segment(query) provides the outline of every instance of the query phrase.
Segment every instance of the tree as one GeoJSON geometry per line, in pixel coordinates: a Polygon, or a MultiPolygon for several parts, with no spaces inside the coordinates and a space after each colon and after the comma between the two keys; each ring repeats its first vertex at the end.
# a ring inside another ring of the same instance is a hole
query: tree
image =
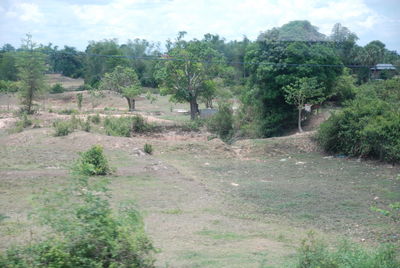
{"type": "Polygon", "coordinates": [[[322,87],[318,83],[316,78],[308,78],[299,78],[296,82],[291,84],[284,87],[285,95],[285,99],[287,103],[296,106],[298,113],[298,126],[299,132],[304,132],[301,125],[302,117],[302,111],[306,103],[309,104],[316,104],[321,103],[325,100],[322,87]]]}
{"type": "Polygon", "coordinates": [[[274,28],[265,32],[261,33],[258,38],[258,41],[268,40],[283,41],[309,41],[313,42],[318,41],[325,41],[326,39],[325,35],[318,32],[318,27],[314,26],[307,20],[302,21],[298,20],[296,21],[292,21],[280,27],[274,28]]]}
{"type": "Polygon", "coordinates": [[[127,99],[128,104],[130,112],[135,110],[135,99],[141,92],[141,87],[140,82],[135,71],[131,68],[127,67],[117,66],[112,72],[106,73],[100,83],[100,90],[109,90],[114,91],[120,94],[127,99]]]}
{"type": "Polygon", "coordinates": [[[109,40],[105,40],[97,42],[91,41],[86,49],[86,54],[84,75],[85,83],[87,83],[96,88],[99,84],[101,79],[105,73],[112,72],[116,66],[128,66],[128,59],[124,57],[123,52],[118,44],[116,39],[109,40]]]}
{"type": "Polygon", "coordinates": [[[44,81],[44,73],[46,69],[45,58],[43,54],[35,50],[36,44],[32,40],[32,36],[27,33],[27,39],[23,40],[22,50],[18,55],[17,65],[19,73],[19,79],[21,80],[20,95],[22,105],[24,106],[23,109],[29,114],[33,113],[32,107],[34,99],[41,90],[45,88],[44,81]]]}
{"type": "Polygon", "coordinates": [[[197,116],[199,112],[198,107],[198,98],[204,94],[209,94],[210,89],[208,81],[219,75],[224,61],[223,56],[214,49],[207,43],[196,40],[188,42],[181,40],[182,32],[174,44],[170,44],[170,48],[168,55],[163,65],[158,72],[158,78],[163,84],[162,94],[171,94],[173,101],[184,103],[188,101],[190,105],[191,119],[194,120],[197,116]]]}
{"type": "Polygon", "coordinates": [[[243,92],[242,99],[245,110],[251,109],[254,114],[253,118],[254,126],[258,133],[265,137],[273,136],[282,134],[291,123],[296,121],[296,111],[285,100],[285,93],[283,88],[291,83],[295,83],[298,78],[305,77],[315,77],[319,83],[323,86],[325,96],[330,96],[336,79],[342,72],[341,61],[332,48],[325,43],[305,42],[284,42],[267,40],[265,41],[259,41],[250,45],[246,53],[245,61],[252,63],[245,66],[249,74],[247,86],[247,90],[243,92]]]}

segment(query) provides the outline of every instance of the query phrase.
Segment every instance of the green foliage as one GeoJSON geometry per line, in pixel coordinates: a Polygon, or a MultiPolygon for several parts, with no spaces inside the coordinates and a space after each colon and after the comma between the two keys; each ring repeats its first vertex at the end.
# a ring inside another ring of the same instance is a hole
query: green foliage
{"type": "Polygon", "coordinates": [[[53,85],[50,89],[50,93],[53,94],[63,93],[65,90],[65,89],[61,84],[57,83],[53,85]]]}
{"type": "Polygon", "coordinates": [[[166,61],[159,65],[157,76],[158,79],[163,86],[161,93],[163,95],[171,94],[171,100],[177,102],[185,103],[186,102],[190,103],[191,119],[194,120],[198,114],[198,97],[202,96],[209,99],[215,90],[210,80],[218,76],[222,71],[225,62],[223,56],[217,51],[207,42],[202,42],[197,40],[188,42],[181,40],[181,35],[169,50],[168,53],[169,57],[184,58],[184,61],[166,61]]]}
{"type": "Polygon", "coordinates": [[[331,96],[334,83],[336,79],[342,72],[342,67],[327,68],[322,65],[328,64],[341,65],[340,60],[333,49],[326,44],[301,42],[279,42],[272,38],[254,43],[248,47],[245,60],[253,63],[246,66],[249,73],[247,89],[243,92],[242,99],[246,110],[252,109],[253,119],[258,127],[257,132],[264,136],[272,136],[282,134],[295,120],[295,109],[286,103],[284,87],[296,82],[300,78],[310,78],[314,77],[324,90],[323,95],[325,98],[331,96]],[[294,64],[305,64],[301,66],[297,66],[294,64]]]}
{"type": "Polygon", "coordinates": [[[134,133],[143,133],[147,132],[154,131],[155,127],[147,123],[142,116],[138,115],[133,116],[123,117],[115,118],[117,117],[106,117],[104,121],[104,127],[107,135],[115,136],[119,136],[130,137],[134,133]]]}
{"type": "Polygon", "coordinates": [[[322,103],[325,99],[323,92],[323,90],[320,86],[315,78],[299,78],[295,82],[284,87],[285,95],[285,99],[287,103],[293,105],[297,108],[298,112],[298,128],[301,133],[303,131],[301,126],[302,116],[302,111],[306,103],[311,104],[317,104],[322,103]]]}
{"type": "Polygon", "coordinates": [[[16,81],[18,77],[17,62],[14,51],[3,51],[5,52],[0,51],[0,80],[3,80],[16,81]]]}
{"type": "Polygon", "coordinates": [[[59,136],[66,136],[73,132],[73,129],[70,121],[60,120],[53,122],[53,126],[55,130],[54,136],[58,137],[59,136]]]}
{"type": "Polygon", "coordinates": [[[107,182],[93,180],[83,177],[73,178],[73,184],[56,193],[46,194],[38,200],[42,206],[36,211],[35,218],[43,225],[51,230],[45,237],[46,238],[28,245],[8,249],[5,253],[0,255],[0,266],[6,268],[24,268],[55,267],[72,268],[79,267],[96,268],[103,267],[150,268],[154,267],[154,254],[155,250],[151,242],[145,233],[142,217],[132,204],[128,203],[121,205],[117,213],[113,212],[109,203],[107,182]]]}
{"type": "Polygon", "coordinates": [[[304,20],[305,21],[298,20],[292,21],[280,27],[272,29],[260,34],[258,38],[259,41],[266,40],[293,41],[322,41],[326,40],[326,36],[318,32],[318,27],[314,26],[308,21],[304,20]]]}
{"type": "Polygon", "coordinates": [[[67,109],[63,109],[58,112],[58,114],[67,115],[74,115],[79,113],[76,109],[66,108],[67,109]]]}
{"type": "Polygon", "coordinates": [[[332,94],[335,100],[339,101],[340,103],[344,103],[345,101],[353,99],[355,96],[356,91],[355,82],[356,82],[354,77],[350,74],[350,70],[346,68],[345,67],[343,74],[337,78],[334,85],[332,94]]]}
{"type": "Polygon", "coordinates": [[[83,94],[81,93],[77,93],[77,104],[79,111],[82,107],[83,97],[83,94]]]}
{"type": "Polygon", "coordinates": [[[182,131],[193,132],[191,131],[196,132],[200,131],[200,128],[204,125],[204,121],[200,119],[195,119],[197,120],[193,120],[186,122],[184,122],[180,127],[182,131]]]}
{"type": "Polygon", "coordinates": [[[234,120],[233,111],[231,105],[227,102],[223,102],[225,103],[219,103],[219,106],[218,111],[215,115],[211,117],[207,124],[207,126],[208,130],[212,132],[217,134],[222,140],[228,142],[232,137],[234,133],[234,120]]]}
{"type": "Polygon", "coordinates": [[[395,202],[390,204],[389,204],[387,208],[385,209],[380,208],[375,206],[371,206],[370,209],[372,211],[379,213],[383,215],[391,218],[395,221],[400,221],[400,202],[395,202]]]}
{"type": "Polygon", "coordinates": [[[370,157],[392,162],[396,162],[400,160],[400,112],[399,107],[400,95],[398,91],[400,87],[400,79],[390,81],[378,82],[366,85],[360,88],[354,100],[348,103],[346,107],[341,111],[332,115],[329,119],[320,126],[317,138],[320,144],[327,152],[338,153],[343,153],[351,156],[370,157]]]}
{"type": "MultiPolygon", "coordinates": [[[[93,87],[97,88],[101,80],[105,73],[109,73],[113,71],[115,67],[120,66],[128,66],[128,59],[121,57],[99,57],[87,55],[85,61],[84,76],[85,80],[85,84],[89,84],[93,87]]],[[[116,39],[110,39],[97,42],[91,41],[87,47],[85,52],[89,54],[108,55],[118,55],[123,56],[123,52],[118,44],[116,39]]]]}
{"type": "Polygon", "coordinates": [[[90,121],[95,124],[100,124],[101,122],[101,118],[98,112],[96,115],[92,116],[90,116],[90,121]]]}
{"type": "Polygon", "coordinates": [[[75,166],[75,170],[78,174],[87,176],[108,175],[111,171],[108,162],[103,152],[103,148],[99,145],[95,145],[88,150],[88,151],[80,153],[80,157],[77,162],[75,166]]]}
{"type": "Polygon", "coordinates": [[[144,152],[148,154],[152,154],[153,150],[153,146],[151,144],[147,144],[147,142],[144,146],[144,152]]]}
{"type": "Polygon", "coordinates": [[[298,261],[297,268],[392,268],[399,267],[400,263],[396,258],[396,251],[394,247],[389,245],[383,246],[372,251],[368,251],[362,248],[357,245],[347,241],[342,242],[335,250],[331,250],[321,241],[315,238],[314,234],[310,233],[307,239],[304,239],[298,252],[298,261]]]}
{"type": "Polygon", "coordinates": [[[99,88],[101,90],[107,90],[114,91],[120,94],[128,100],[129,111],[133,111],[135,108],[135,102],[134,98],[141,94],[141,87],[140,82],[134,69],[127,67],[117,66],[112,72],[106,73],[101,81],[99,88]]]}
{"type": "Polygon", "coordinates": [[[18,91],[20,87],[20,83],[18,82],[11,81],[5,80],[0,80],[0,93],[4,94],[8,94],[17,92],[18,91]]]}
{"type": "Polygon", "coordinates": [[[17,67],[18,65],[18,75],[21,82],[20,93],[21,104],[24,106],[21,108],[29,114],[33,113],[33,101],[40,91],[44,89],[44,73],[46,69],[45,58],[43,54],[36,50],[36,44],[32,42],[31,35],[27,35],[27,38],[22,46],[23,51],[18,54],[17,67]]]}

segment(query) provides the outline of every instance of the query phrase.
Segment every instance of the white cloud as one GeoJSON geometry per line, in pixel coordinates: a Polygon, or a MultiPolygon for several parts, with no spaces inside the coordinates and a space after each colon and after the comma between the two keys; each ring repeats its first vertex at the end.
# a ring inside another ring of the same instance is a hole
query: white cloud
{"type": "Polygon", "coordinates": [[[42,22],[44,18],[44,16],[40,10],[38,5],[37,5],[33,3],[18,3],[14,5],[6,12],[5,16],[11,19],[15,19],[16,18],[24,22],[33,22],[35,23],[42,22]]]}
{"type": "MultiPolygon", "coordinates": [[[[113,0],[109,1],[81,0],[74,0],[72,5],[70,1],[42,0],[34,0],[30,3],[17,2],[22,0],[14,0],[6,11],[9,16],[3,17],[0,21],[11,24],[20,21],[19,28],[30,27],[33,23],[42,24],[42,28],[38,28],[42,35],[49,41],[59,42],[84,48],[89,40],[100,40],[106,38],[118,38],[121,42],[138,37],[154,41],[163,41],[169,38],[175,38],[178,31],[184,30],[188,32],[188,38],[202,38],[203,34],[210,32],[231,39],[239,39],[245,34],[251,39],[255,39],[259,33],[273,27],[280,26],[292,20],[308,20],[314,25],[318,26],[323,34],[329,34],[334,24],[338,22],[356,32],[362,39],[372,34],[378,34],[377,27],[383,32],[386,26],[392,32],[400,22],[388,21],[386,17],[370,6],[363,0],[240,0],[113,0]]],[[[392,37],[398,40],[397,36],[392,37]]],[[[370,39],[379,39],[374,37],[370,39]]]]}

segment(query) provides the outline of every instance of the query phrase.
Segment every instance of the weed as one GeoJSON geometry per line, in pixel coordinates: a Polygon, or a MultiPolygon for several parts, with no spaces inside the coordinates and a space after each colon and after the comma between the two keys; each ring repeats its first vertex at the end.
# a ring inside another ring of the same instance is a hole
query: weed
{"type": "Polygon", "coordinates": [[[50,93],[53,94],[63,93],[65,90],[65,89],[61,84],[57,83],[53,85],[50,89],[50,93]]]}
{"type": "Polygon", "coordinates": [[[90,121],[95,124],[97,124],[101,123],[101,118],[98,112],[96,115],[90,117],[90,121]]]}
{"type": "Polygon", "coordinates": [[[59,110],[58,114],[70,115],[74,114],[78,114],[79,112],[75,109],[64,109],[60,111],[59,110]]]}
{"type": "Polygon", "coordinates": [[[329,250],[328,246],[316,238],[314,233],[310,232],[307,238],[302,241],[300,248],[298,251],[298,261],[297,268],[345,268],[349,267],[358,268],[392,268],[399,267],[400,263],[396,258],[395,248],[393,246],[387,245],[373,251],[367,251],[358,246],[357,245],[347,241],[342,242],[335,250],[329,250]]]}
{"type": "Polygon", "coordinates": [[[147,142],[144,146],[144,152],[148,154],[152,154],[153,150],[153,148],[151,144],[147,144],[147,142]]]}
{"type": "Polygon", "coordinates": [[[132,133],[143,133],[153,131],[156,129],[153,125],[148,124],[144,119],[144,118],[136,114],[135,116],[115,118],[116,117],[107,117],[104,121],[104,127],[107,135],[115,136],[119,136],[130,137],[132,133]]]}
{"type": "Polygon", "coordinates": [[[66,136],[72,133],[73,129],[71,125],[70,121],[66,121],[58,120],[53,123],[53,128],[54,126],[55,130],[54,136],[58,137],[59,136],[66,136]]]}

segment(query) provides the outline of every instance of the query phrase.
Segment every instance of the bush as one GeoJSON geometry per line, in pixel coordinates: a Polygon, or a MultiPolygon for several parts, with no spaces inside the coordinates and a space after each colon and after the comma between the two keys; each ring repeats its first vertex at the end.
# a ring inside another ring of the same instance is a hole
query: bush
{"type": "Polygon", "coordinates": [[[106,158],[103,153],[103,149],[100,145],[96,145],[92,147],[92,148],[85,152],[80,153],[80,158],[77,162],[75,167],[75,171],[76,171],[81,175],[91,176],[96,175],[108,175],[111,171],[106,158]]]}
{"type": "Polygon", "coordinates": [[[152,154],[153,150],[153,148],[151,144],[147,144],[147,142],[144,146],[144,152],[148,154],[152,154]]]}
{"type": "Polygon", "coordinates": [[[53,123],[53,128],[54,126],[55,130],[54,136],[66,136],[72,133],[73,129],[71,125],[70,121],[68,121],[58,120],[53,123]]]}
{"type": "Polygon", "coordinates": [[[208,130],[212,132],[217,134],[221,139],[225,141],[229,141],[232,137],[234,133],[233,123],[234,123],[233,111],[231,105],[228,103],[220,103],[219,106],[218,112],[209,120],[207,126],[208,130]]]}
{"type": "Polygon", "coordinates": [[[200,128],[204,125],[204,121],[200,119],[195,119],[197,120],[191,120],[187,122],[186,122],[182,125],[179,127],[183,130],[182,131],[192,132],[192,131],[196,132],[200,131],[200,128]]]}
{"type": "Polygon", "coordinates": [[[79,112],[75,109],[64,109],[60,111],[59,110],[58,114],[69,115],[74,114],[78,114],[79,112]]]}
{"type": "Polygon", "coordinates": [[[104,127],[107,135],[115,136],[119,136],[130,137],[132,133],[143,133],[147,132],[154,131],[155,127],[147,123],[144,118],[138,115],[133,116],[123,117],[115,118],[117,117],[107,117],[104,121],[104,127]]]}
{"type": "Polygon", "coordinates": [[[40,200],[42,206],[35,214],[41,224],[46,225],[51,231],[42,241],[23,246],[8,249],[4,255],[0,254],[0,267],[9,268],[17,267],[21,268],[58,267],[68,268],[81,267],[93,268],[106,267],[110,268],[115,267],[150,268],[154,267],[154,247],[145,233],[142,218],[134,206],[128,203],[121,206],[117,213],[114,214],[108,201],[108,189],[105,183],[92,182],[87,178],[74,178],[74,185],[66,188],[59,192],[47,195],[40,200]]]}
{"type": "Polygon", "coordinates": [[[62,93],[66,90],[65,89],[61,84],[58,83],[54,84],[52,87],[51,85],[50,92],[51,94],[55,94],[62,93]]]}
{"type": "Polygon", "coordinates": [[[347,106],[341,111],[332,115],[329,119],[320,126],[317,137],[319,143],[325,151],[333,153],[343,153],[351,156],[370,157],[386,161],[397,162],[400,160],[400,111],[398,107],[397,93],[387,86],[391,84],[381,83],[366,87],[358,93],[355,99],[347,104],[347,106]]]}
{"type": "Polygon", "coordinates": [[[101,122],[101,118],[99,114],[98,113],[95,115],[90,117],[90,121],[95,124],[99,124],[101,122]]]}
{"type": "Polygon", "coordinates": [[[396,258],[396,252],[394,246],[387,245],[373,251],[367,251],[352,243],[347,241],[342,242],[335,250],[329,250],[327,246],[321,241],[314,237],[313,233],[310,233],[307,239],[304,239],[298,252],[298,261],[297,268],[375,268],[391,268],[400,267],[400,262],[396,258]]]}

